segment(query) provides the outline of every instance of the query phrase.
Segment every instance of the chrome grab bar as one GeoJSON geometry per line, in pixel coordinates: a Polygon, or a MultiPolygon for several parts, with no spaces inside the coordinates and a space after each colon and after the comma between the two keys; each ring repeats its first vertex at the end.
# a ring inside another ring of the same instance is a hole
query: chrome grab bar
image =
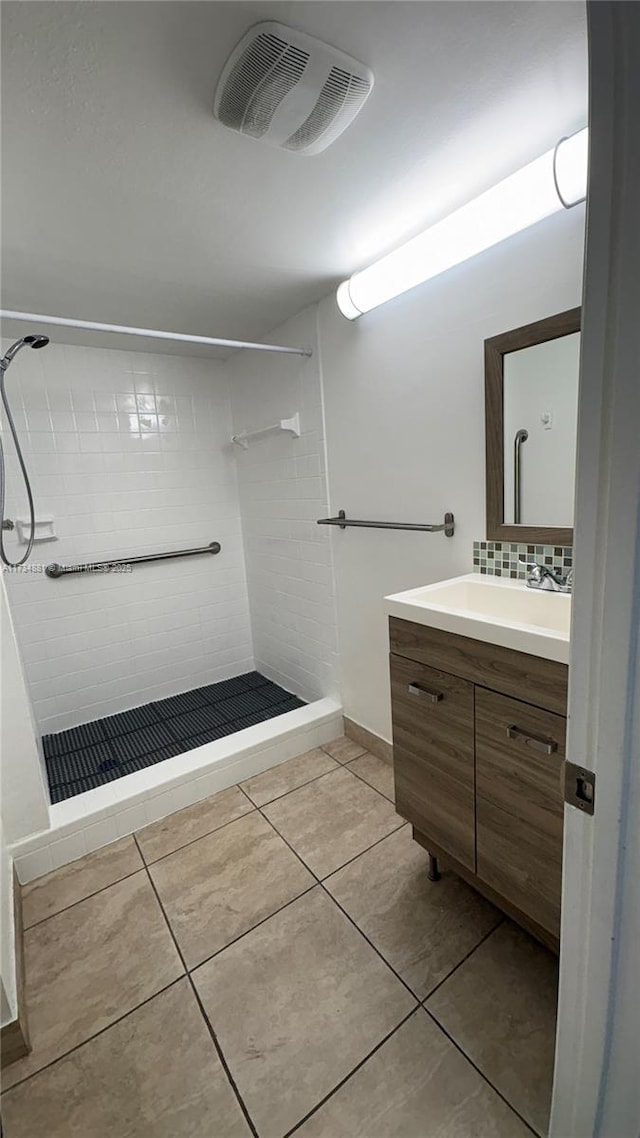
{"type": "Polygon", "coordinates": [[[521,445],[529,438],[527,429],[519,429],[516,434],[514,440],[514,524],[520,524],[521,508],[521,445]]]}
{"type": "Polygon", "coordinates": [[[221,544],[215,541],[204,547],[131,557],[127,558],[66,566],[56,563],[52,563],[46,566],[45,573],[48,577],[56,579],[65,575],[93,572],[109,572],[114,568],[136,564],[166,560],[202,554],[218,554],[221,549],[221,544]]]}
{"type": "Polygon", "coordinates": [[[445,513],[443,524],[419,524],[347,519],[344,510],[340,510],[336,517],[319,519],[316,524],[323,525],[334,525],[342,529],[353,527],[431,532],[444,532],[446,537],[453,537],[455,529],[453,513],[445,513]]]}

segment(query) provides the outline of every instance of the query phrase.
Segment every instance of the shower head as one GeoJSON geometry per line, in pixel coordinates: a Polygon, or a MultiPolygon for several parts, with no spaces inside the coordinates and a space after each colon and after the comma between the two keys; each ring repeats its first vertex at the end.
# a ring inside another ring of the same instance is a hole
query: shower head
{"type": "Polygon", "coordinates": [[[27,345],[34,349],[39,349],[45,347],[49,342],[49,337],[42,334],[35,334],[26,336],[14,342],[0,361],[0,368],[6,370],[16,354],[23,347],[27,345]]]}

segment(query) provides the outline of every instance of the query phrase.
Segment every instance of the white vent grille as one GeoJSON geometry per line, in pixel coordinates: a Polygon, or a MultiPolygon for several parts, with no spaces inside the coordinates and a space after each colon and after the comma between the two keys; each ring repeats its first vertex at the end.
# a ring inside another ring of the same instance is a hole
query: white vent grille
{"type": "Polygon", "coordinates": [[[274,22],[266,22],[257,25],[245,35],[227,62],[219,81],[213,111],[222,124],[237,132],[282,148],[304,154],[314,154],[324,149],[345,130],[361,109],[373,86],[373,75],[368,68],[341,52],[303,33],[274,22]]]}
{"type": "Polygon", "coordinates": [[[366,99],[371,89],[371,85],[367,80],[333,67],[323,87],[315,107],[303,124],[284,144],[287,149],[296,150],[304,150],[321,139],[330,130],[332,137],[337,137],[356,114],[366,99]]]}
{"type": "Polygon", "coordinates": [[[238,59],[230,73],[219,103],[218,117],[225,125],[256,138],[261,137],[268,128],[281,101],[299,81],[303,74],[310,55],[296,48],[273,35],[261,34],[254,39],[238,59]]]}

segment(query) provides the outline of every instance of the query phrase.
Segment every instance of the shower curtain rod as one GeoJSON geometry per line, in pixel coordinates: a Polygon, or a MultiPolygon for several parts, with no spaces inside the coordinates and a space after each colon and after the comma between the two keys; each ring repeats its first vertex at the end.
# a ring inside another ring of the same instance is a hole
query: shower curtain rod
{"type": "Polygon", "coordinates": [[[88,330],[123,334],[188,343],[231,348],[300,355],[310,357],[313,352],[309,349],[194,335],[102,323],[7,310],[0,310],[0,318],[9,319],[42,325],[53,325],[88,330]]]}

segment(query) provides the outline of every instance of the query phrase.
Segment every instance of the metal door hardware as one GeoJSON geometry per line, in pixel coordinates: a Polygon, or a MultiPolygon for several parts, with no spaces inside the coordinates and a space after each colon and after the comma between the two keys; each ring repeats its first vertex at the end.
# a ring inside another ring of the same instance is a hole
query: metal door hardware
{"type": "Polygon", "coordinates": [[[511,739],[520,742],[529,747],[547,754],[551,754],[557,751],[558,745],[556,741],[548,737],[537,736],[527,731],[521,729],[515,724],[507,726],[506,731],[507,736],[511,739]]]}
{"type": "Polygon", "coordinates": [[[416,696],[432,703],[436,703],[442,701],[444,697],[443,693],[434,689],[427,688],[417,683],[412,683],[408,685],[408,695],[416,696]]]}
{"type": "Polygon", "coordinates": [[[565,762],[564,783],[564,798],[565,802],[576,807],[589,815],[594,815],[596,774],[572,762],[565,762]]]}

